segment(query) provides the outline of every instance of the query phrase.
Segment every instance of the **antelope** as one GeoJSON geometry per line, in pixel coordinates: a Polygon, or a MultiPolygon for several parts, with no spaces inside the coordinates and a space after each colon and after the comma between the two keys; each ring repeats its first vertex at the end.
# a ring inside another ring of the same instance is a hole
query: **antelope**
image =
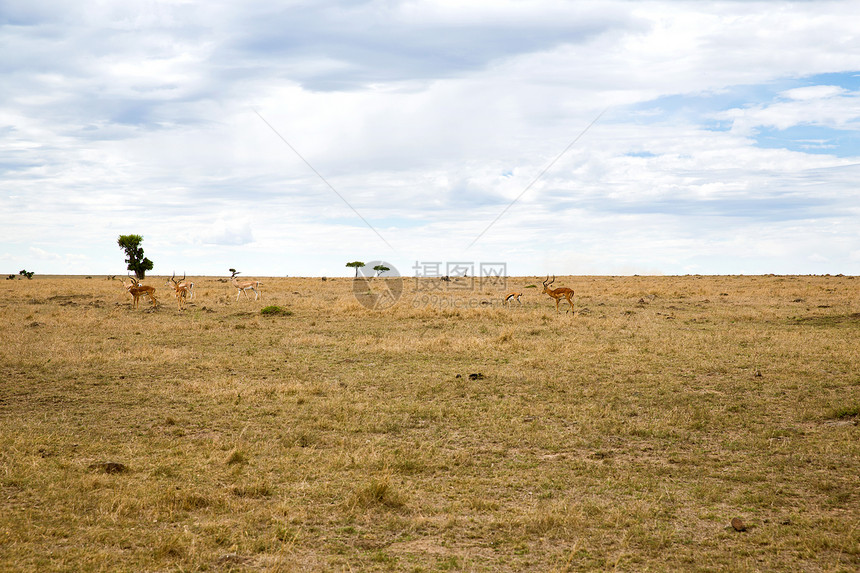
{"type": "Polygon", "coordinates": [[[551,297],[555,299],[557,313],[559,310],[559,303],[562,298],[566,299],[570,305],[572,311],[574,307],[571,297],[574,295],[574,291],[570,288],[564,287],[553,289],[549,287],[555,280],[554,274],[552,281],[549,281],[549,275],[543,283],[543,293],[547,294],[551,297]]]}
{"type": "Polygon", "coordinates": [[[240,272],[233,269],[230,269],[232,273],[231,280],[234,287],[237,288],[237,302],[238,302],[240,295],[244,293],[248,297],[246,290],[253,290],[255,293],[255,302],[259,297],[259,293],[257,289],[262,283],[259,281],[243,281],[241,282],[236,279],[236,275],[240,272]]]}
{"type": "MultiPolygon", "coordinates": [[[[177,283],[172,277],[164,286],[169,286],[175,289],[178,287],[183,288],[181,287],[187,288],[188,300],[192,300],[194,295],[193,291],[194,283],[189,281],[187,283],[185,280],[185,272],[183,278],[177,283]]],[[[174,276],[175,278],[175,271],[174,276]]]]}
{"type": "Polygon", "coordinates": [[[182,310],[188,294],[192,292],[193,284],[184,282],[186,277],[184,272],[183,278],[179,281],[175,281],[175,271],[173,275],[167,283],[166,286],[172,286],[175,290],[175,296],[177,297],[179,309],[182,310]]]}
{"type": "Polygon", "coordinates": [[[512,291],[507,294],[504,299],[503,304],[508,304],[506,303],[511,302],[514,300],[521,304],[520,298],[523,293],[521,292],[512,291]]]}
{"type": "Polygon", "coordinates": [[[139,303],[139,299],[141,295],[147,295],[150,299],[153,307],[157,306],[158,302],[154,294],[155,292],[155,288],[148,285],[142,285],[137,279],[129,276],[131,283],[127,285],[123,281],[123,285],[133,297],[133,308],[137,308],[139,303]]]}

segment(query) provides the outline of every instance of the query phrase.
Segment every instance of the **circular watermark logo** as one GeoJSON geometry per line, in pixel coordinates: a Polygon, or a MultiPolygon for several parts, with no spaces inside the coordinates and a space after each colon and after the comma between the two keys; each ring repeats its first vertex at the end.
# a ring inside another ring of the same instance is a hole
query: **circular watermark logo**
{"type": "Polygon", "coordinates": [[[392,307],[399,301],[403,291],[403,279],[394,265],[384,261],[371,261],[358,269],[357,275],[353,283],[353,292],[357,301],[367,308],[374,310],[385,310],[392,307]]]}

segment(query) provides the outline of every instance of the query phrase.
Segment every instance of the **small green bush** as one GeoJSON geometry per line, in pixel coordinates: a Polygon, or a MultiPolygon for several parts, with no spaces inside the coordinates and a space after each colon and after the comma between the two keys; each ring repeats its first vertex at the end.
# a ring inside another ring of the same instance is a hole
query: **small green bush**
{"type": "Polygon", "coordinates": [[[831,418],[843,420],[860,416],[860,405],[854,405],[852,406],[845,406],[837,408],[832,411],[830,416],[831,418]]]}
{"type": "Polygon", "coordinates": [[[282,308],[276,305],[271,305],[261,309],[260,313],[265,316],[288,316],[292,315],[292,311],[282,308]]]}

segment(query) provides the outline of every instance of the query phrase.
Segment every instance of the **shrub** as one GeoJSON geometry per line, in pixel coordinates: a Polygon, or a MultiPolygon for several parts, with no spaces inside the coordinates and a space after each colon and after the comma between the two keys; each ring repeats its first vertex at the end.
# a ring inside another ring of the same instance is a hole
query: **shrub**
{"type": "Polygon", "coordinates": [[[831,413],[830,417],[837,419],[844,420],[860,416],[860,405],[853,405],[851,406],[844,406],[834,409],[831,413]]]}
{"type": "Polygon", "coordinates": [[[265,307],[260,310],[260,313],[265,316],[288,316],[292,315],[292,311],[282,308],[276,305],[271,305],[265,307]]]}

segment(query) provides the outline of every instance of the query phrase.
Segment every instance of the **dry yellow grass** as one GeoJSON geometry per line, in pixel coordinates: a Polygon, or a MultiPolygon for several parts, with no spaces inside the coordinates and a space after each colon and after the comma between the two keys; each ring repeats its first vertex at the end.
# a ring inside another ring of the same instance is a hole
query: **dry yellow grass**
{"type": "Polygon", "coordinates": [[[161,277],[143,281],[158,288],[159,309],[133,308],[119,282],[95,277],[38,277],[0,283],[0,318],[4,325],[0,355],[0,568],[4,571],[386,571],[571,571],[615,569],[625,571],[856,571],[860,564],[860,280],[852,277],[559,277],[554,286],[574,287],[577,314],[558,312],[535,278],[508,279],[508,290],[523,291],[522,304],[502,305],[503,291],[439,292],[431,299],[408,278],[400,304],[384,312],[369,311],[354,299],[352,279],[264,278],[261,301],[237,300],[227,279],[195,278],[194,297],[181,312],[161,277]],[[289,312],[268,317],[259,311],[272,304],[289,312]],[[745,522],[745,532],[730,526],[734,516],[745,522]]]}

